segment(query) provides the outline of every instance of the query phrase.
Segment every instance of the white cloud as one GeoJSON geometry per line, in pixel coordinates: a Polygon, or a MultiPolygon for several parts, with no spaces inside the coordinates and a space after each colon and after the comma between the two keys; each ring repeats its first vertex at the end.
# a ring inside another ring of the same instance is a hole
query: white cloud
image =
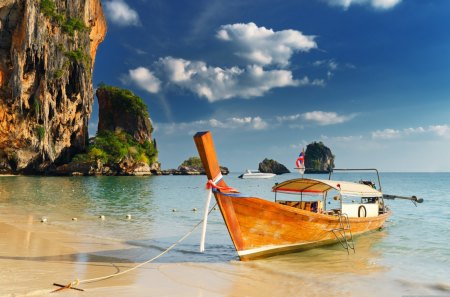
{"type": "Polygon", "coordinates": [[[270,127],[265,120],[258,116],[255,117],[233,117],[222,120],[214,119],[214,118],[207,120],[202,120],[190,122],[176,123],[167,124],[157,123],[155,125],[155,129],[166,134],[172,134],[176,132],[187,132],[191,133],[195,131],[203,130],[212,128],[223,129],[234,129],[257,130],[264,130],[270,127]]]}
{"type": "Polygon", "coordinates": [[[130,70],[128,76],[123,80],[126,82],[132,82],[140,88],[150,93],[155,93],[159,92],[160,88],[161,82],[157,77],[155,77],[153,73],[146,68],[142,67],[138,67],[138,68],[130,70]]]}
{"type": "Polygon", "coordinates": [[[445,138],[450,138],[450,127],[447,125],[431,125],[427,127],[406,128],[402,130],[391,129],[389,128],[383,130],[379,130],[372,132],[372,139],[393,139],[406,137],[414,135],[425,134],[429,134],[434,135],[445,138]]]}
{"type": "Polygon", "coordinates": [[[306,76],[300,79],[294,79],[292,71],[279,66],[287,66],[294,52],[307,51],[317,47],[313,36],[306,36],[295,30],[289,30],[275,31],[257,26],[253,23],[246,24],[235,24],[221,26],[216,36],[220,39],[227,42],[236,50],[235,54],[245,58],[247,65],[243,66],[223,67],[209,65],[202,61],[192,61],[168,56],[160,59],[153,64],[150,69],[142,67],[130,71],[124,82],[132,81],[145,90],[152,93],[161,91],[161,86],[164,84],[166,91],[173,87],[187,90],[211,102],[233,98],[250,98],[262,96],[274,88],[308,86],[317,86],[322,87],[326,84],[324,79],[311,79],[306,76]],[[133,73],[139,70],[139,73],[133,73]]]}
{"type": "Polygon", "coordinates": [[[333,112],[315,111],[311,111],[313,112],[308,112],[303,114],[302,117],[303,119],[308,121],[315,122],[320,125],[329,125],[342,123],[351,120],[356,115],[338,115],[337,113],[333,112]]]}
{"type": "Polygon", "coordinates": [[[401,2],[403,0],[322,0],[324,1],[331,5],[336,6],[341,6],[345,8],[343,9],[348,9],[350,6],[355,4],[362,5],[369,5],[376,9],[388,9],[392,8],[401,2]]]}
{"type": "Polygon", "coordinates": [[[308,78],[297,80],[294,79],[291,71],[285,70],[266,70],[259,66],[255,65],[249,65],[244,68],[237,67],[225,68],[208,66],[205,62],[199,61],[191,61],[169,57],[165,57],[160,59],[155,65],[155,71],[162,79],[170,84],[190,91],[212,102],[220,100],[229,99],[234,97],[249,98],[261,96],[273,88],[281,87],[320,84],[320,82],[314,81],[310,82],[308,78]]]}
{"type": "Polygon", "coordinates": [[[234,118],[236,117],[231,118],[231,123],[235,124],[238,126],[250,126],[252,129],[257,130],[263,130],[267,128],[268,126],[267,122],[266,122],[261,118],[259,117],[260,116],[256,117],[234,118]]]}
{"type": "Polygon", "coordinates": [[[338,124],[346,122],[352,119],[356,116],[355,114],[347,115],[340,115],[334,112],[314,111],[308,112],[302,114],[298,114],[286,116],[280,116],[276,118],[280,122],[301,120],[313,122],[323,126],[328,125],[338,124]]]}
{"type": "Polygon", "coordinates": [[[435,125],[433,126],[429,126],[428,129],[431,132],[433,132],[439,136],[443,136],[449,138],[450,136],[450,127],[447,125],[435,125]]]}
{"type": "Polygon", "coordinates": [[[92,137],[96,135],[98,127],[98,119],[93,119],[91,118],[89,123],[88,126],[88,131],[89,137],[92,137]]]}
{"type": "Polygon", "coordinates": [[[300,114],[296,114],[294,115],[282,116],[278,116],[277,119],[279,122],[291,121],[295,121],[301,118],[302,115],[300,114]]]}
{"type": "Polygon", "coordinates": [[[313,36],[308,36],[299,31],[290,29],[287,30],[277,31],[263,27],[259,27],[254,23],[245,23],[230,24],[221,26],[216,35],[217,38],[230,44],[234,51],[234,54],[244,59],[250,63],[260,65],[276,65],[284,67],[288,65],[291,57],[295,52],[301,51],[305,52],[318,47],[313,36]]]}
{"type": "Polygon", "coordinates": [[[393,129],[386,129],[382,130],[379,130],[372,132],[372,138],[377,139],[388,139],[399,138],[401,135],[401,131],[393,129]]]}
{"type": "MultiPolygon", "coordinates": [[[[351,64],[341,64],[334,60],[334,59],[331,59],[327,60],[318,60],[312,63],[313,66],[321,69],[325,69],[326,71],[326,75],[327,79],[331,79],[338,70],[349,69],[355,69],[355,66],[351,64]]],[[[324,83],[325,86],[325,81],[322,80],[324,83]]]]}
{"type": "Polygon", "coordinates": [[[117,25],[122,26],[136,26],[140,25],[140,21],[138,13],[134,10],[128,6],[128,4],[121,0],[114,0],[110,1],[106,1],[104,4],[105,8],[105,13],[108,20],[117,25]]]}
{"type": "Polygon", "coordinates": [[[338,142],[351,142],[358,141],[363,139],[363,136],[361,135],[340,136],[336,136],[330,137],[323,135],[321,135],[321,139],[326,140],[332,140],[338,142]]]}
{"type": "Polygon", "coordinates": [[[329,60],[320,60],[313,62],[313,66],[320,67],[325,67],[329,69],[330,71],[334,71],[337,70],[339,65],[335,60],[331,59],[329,60]]]}

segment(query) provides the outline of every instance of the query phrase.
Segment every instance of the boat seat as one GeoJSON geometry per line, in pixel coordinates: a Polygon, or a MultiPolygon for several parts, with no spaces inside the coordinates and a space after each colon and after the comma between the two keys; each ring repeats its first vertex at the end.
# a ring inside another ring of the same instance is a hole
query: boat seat
{"type": "Polygon", "coordinates": [[[317,212],[321,212],[323,208],[322,205],[322,201],[292,201],[278,200],[277,202],[284,205],[294,207],[300,209],[317,213],[317,212]]]}

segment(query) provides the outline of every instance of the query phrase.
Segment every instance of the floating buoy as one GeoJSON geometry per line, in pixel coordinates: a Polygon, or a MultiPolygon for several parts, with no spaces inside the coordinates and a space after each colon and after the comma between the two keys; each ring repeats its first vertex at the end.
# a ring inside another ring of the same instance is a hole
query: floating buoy
{"type": "Polygon", "coordinates": [[[127,214],[126,217],[126,219],[130,220],[131,219],[131,215],[129,214],[127,214]]]}
{"type": "Polygon", "coordinates": [[[45,223],[49,220],[45,217],[42,217],[41,220],[42,223],[45,223]]]}
{"type": "Polygon", "coordinates": [[[74,217],[73,216],[72,221],[77,221],[77,219],[78,218],[74,217]]]}
{"type": "Polygon", "coordinates": [[[193,212],[197,211],[197,208],[193,208],[192,211],[195,211],[193,212]]]}
{"type": "Polygon", "coordinates": [[[214,207],[213,210],[217,210],[217,207],[214,207]]]}
{"type": "Polygon", "coordinates": [[[174,207],[174,209],[172,209],[172,212],[176,212],[177,211],[174,207]]]}
{"type": "Polygon", "coordinates": [[[105,216],[104,215],[100,215],[99,217],[101,220],[105,220],[105,216]]]}

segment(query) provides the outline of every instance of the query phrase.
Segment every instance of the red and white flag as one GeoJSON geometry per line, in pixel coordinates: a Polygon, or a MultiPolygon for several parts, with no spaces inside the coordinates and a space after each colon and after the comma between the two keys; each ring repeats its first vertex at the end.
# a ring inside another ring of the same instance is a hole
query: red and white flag
{"type": "Polygon", "coordinates": [[[304,160],[305,162],[304,157],[305,155],[303,149],[302,151],[299,155],[299,156],[296,161],[296,169],[300,170],[299,171],[299,173],[304,174],[305,169],[304,160]]]}

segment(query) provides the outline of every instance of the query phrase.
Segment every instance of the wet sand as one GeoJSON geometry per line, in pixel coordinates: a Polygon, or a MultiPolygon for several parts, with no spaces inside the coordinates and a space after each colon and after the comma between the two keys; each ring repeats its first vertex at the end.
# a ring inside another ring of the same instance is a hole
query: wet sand
{"type": "MultiPolygon", "coordinates": [[[[109,279],[91,283],[84,283],[77,286],[85,292],[65,290],[57,294],[63,296],[263,296],[270,292],[270,296],[299,296],[306,292],[311,296],[338,296],[344,293],[351,295],[345,288],[333,283],[333,273],[343,267],[323,267],[333,272],[321,276],[314,270],[304,273],[297,274],[297,257],[292,262],[284,260],[280,262],[275,258],[270,260],[250,262],[206,263],[151,263],[123,275],[109,279]]],[[[113,274],[130,268],[137,264],[114,256],[121,254],[132,254],[136,248],[120,242],[104,240],[100,238],[81,236],[61,230],[58,226],[40,222],[40,218],[29,215],[9,215],[0,219],[0,292],[0,296],[58,296],[49,292],[55,289],[53,283],[66,284],[77,279],[83,280],[113,274]]],[[[367,263],[356,261],[353,266],[367,266],[367,263]]],[[[373,270],[378,271],[378,267],[374,266],[373,270]]]]}
{"type": "Polygon", "coordinates": [[[405,283],[400,280],[391,280],[385,277],[386,268],[374,262],[371,247],[371,240],[358,241],[359,253],[348,257],[342,254],[341,250],[326,250],[318,249],[303,253],[272,258],[260,261],[246,262],[233,261],[225,263],[151,263],[118,277],[91,283],[79,284],[86,291],[65,290],[56,294],[49,293],[54,290],[53,283],[66,284],[77,279],[87,279],[116,273],[132,267],[136,264],[114,256],[120,254],[133,254],[133,247],[121,242],[103,240],[99,238],[78,236],[59,229],[59,227],[41,223],[38,218],[29,215],[16,217],[16,223],[0,222],[0,296],[155,296],[294,296],[399,296],[411,293],[436,293],[436,288],[428,288],[419,284],[405,283]],[[314,259],[314,266],[308,265],[309,259],[314,259]],[[330,257],[334,257],[335,261],[330,261],[330,257]],[[319,264],[323,258],[323,267],[319,264]]]}
{"type": "MultiPolygon", "coordinates": [[[[406,262],[394,265],[384,255],[393,249],[379,246],[389,235],[390,229],[357,238],[356,243],[357,253],[349,255],[338,246],[319,248],[305,252],[249,262],[240,262],[233,259],[234,252],[226,248],[229,239],[224,230],[220,235],[221,240],[218,246],[211,241],[212,233],[222,229],[215,227],[213,216],[207,239],[207,252],[215,248],[223,249],[227,256],[213,255],[192,254],[192,245],[183,245],[154,262],[120,276],[92,283],[84,283],[76,286],[86,291],[65,290],[56,294],[49,293],[57,288],[52,283],[66,284],[77,279],[81,280],[105,276],[123,271],[137,265],[132,261],[142,261],[151,258],[178,239],[197,219],[192,220],[178,228],[181,222],[195,216],[191,211],[179,214],[169,221],[159,219],[149,223],[130,224],[116,224],[103,224],[91,213],[83,213],[81,208],[74,208],[74,199],[70,194],[64,203],[58,204],[51,201],[42,206],[41,200],[49,195],[47,190],[42,190],[43,194],[30,202],[26,199],[30,192],[29,188],[20,198],[20,203],[13,204],[9,202],[17,193],[13,186],[7,191],[0,189],[0,296],[143,296],[194,296],[198,297],[217,296],[279,297],[294,296],[393,296],[412,295],[448,295],[450,288],[447,282],[425,280],[413,270],[405,272],[406,262]],[[144,236],[131,236],[136,239],[132,242],[110,236],[112,232],[100,233],[101,229],[111,231],[119,225],[131,233],[130,226],[159,230],[140,241],[144,236]],[[49,215],[49,222],[41,223],[39,214],[49,215]],[[76,223],[70,220],[75,214],[79,219],[76,223]],[[392,273],[396,267],[402,273],[392,273]]],[[[59,197],[62,185],[65,180],[58,180],[58,187],[52,195],[59,197]]],[[[71,186],[63,193],[74,193],[71,186]]],[[[36,180],[27,179],[25,186],[36,180]]],[[[223,224],[221,218],[216,218],[219,222],[223,224]]],[[[397,257],[402,258],[403,254],[399,253],[397,257]]]]}
{"type": "MultiPolygon", "coordinates": [[[[132,267],[137,264],[114,256],[121,254],[133,254],[135,248],[124,243],[92,237],[80,236],[62,230],[57,226],[40,222],[40,218],[29,215],[5,216],[13,224],[0,221],[0,296],[166,296],[301,296],[305,294],[309,296],[341,296],[345,294],[351,296],[370,296],[364,283],[372,287],[371,280],[380,276],[383,269],[377,265],[368,263],[364,257],[353,257],[350,264],[343,260],[330,265],[325,265],[321,272],[313,268],[308,271],[307,266],[299,264],[311,256],[320,259],[324,251],[317,250],[303,256],[287,256],[260,261],[248,262],[233,261],[226,263],[151,263],[123,275],[105,280],[77,285],[85,292],[65,290],[56,294],[49,293],[55,289],[53,283],[66,284],[77,279],[88,279],[116,273],[132,267]],[[341,284],[340,274],[359,270],[370,275],[366,280],[359,274],[357,284],[350,286],[341,284]]],[[[390,296],[392,287],[385,286],[385,296],[390,296]]],[[[343,252],[337,251],[341,259],[343,252]]]]}

